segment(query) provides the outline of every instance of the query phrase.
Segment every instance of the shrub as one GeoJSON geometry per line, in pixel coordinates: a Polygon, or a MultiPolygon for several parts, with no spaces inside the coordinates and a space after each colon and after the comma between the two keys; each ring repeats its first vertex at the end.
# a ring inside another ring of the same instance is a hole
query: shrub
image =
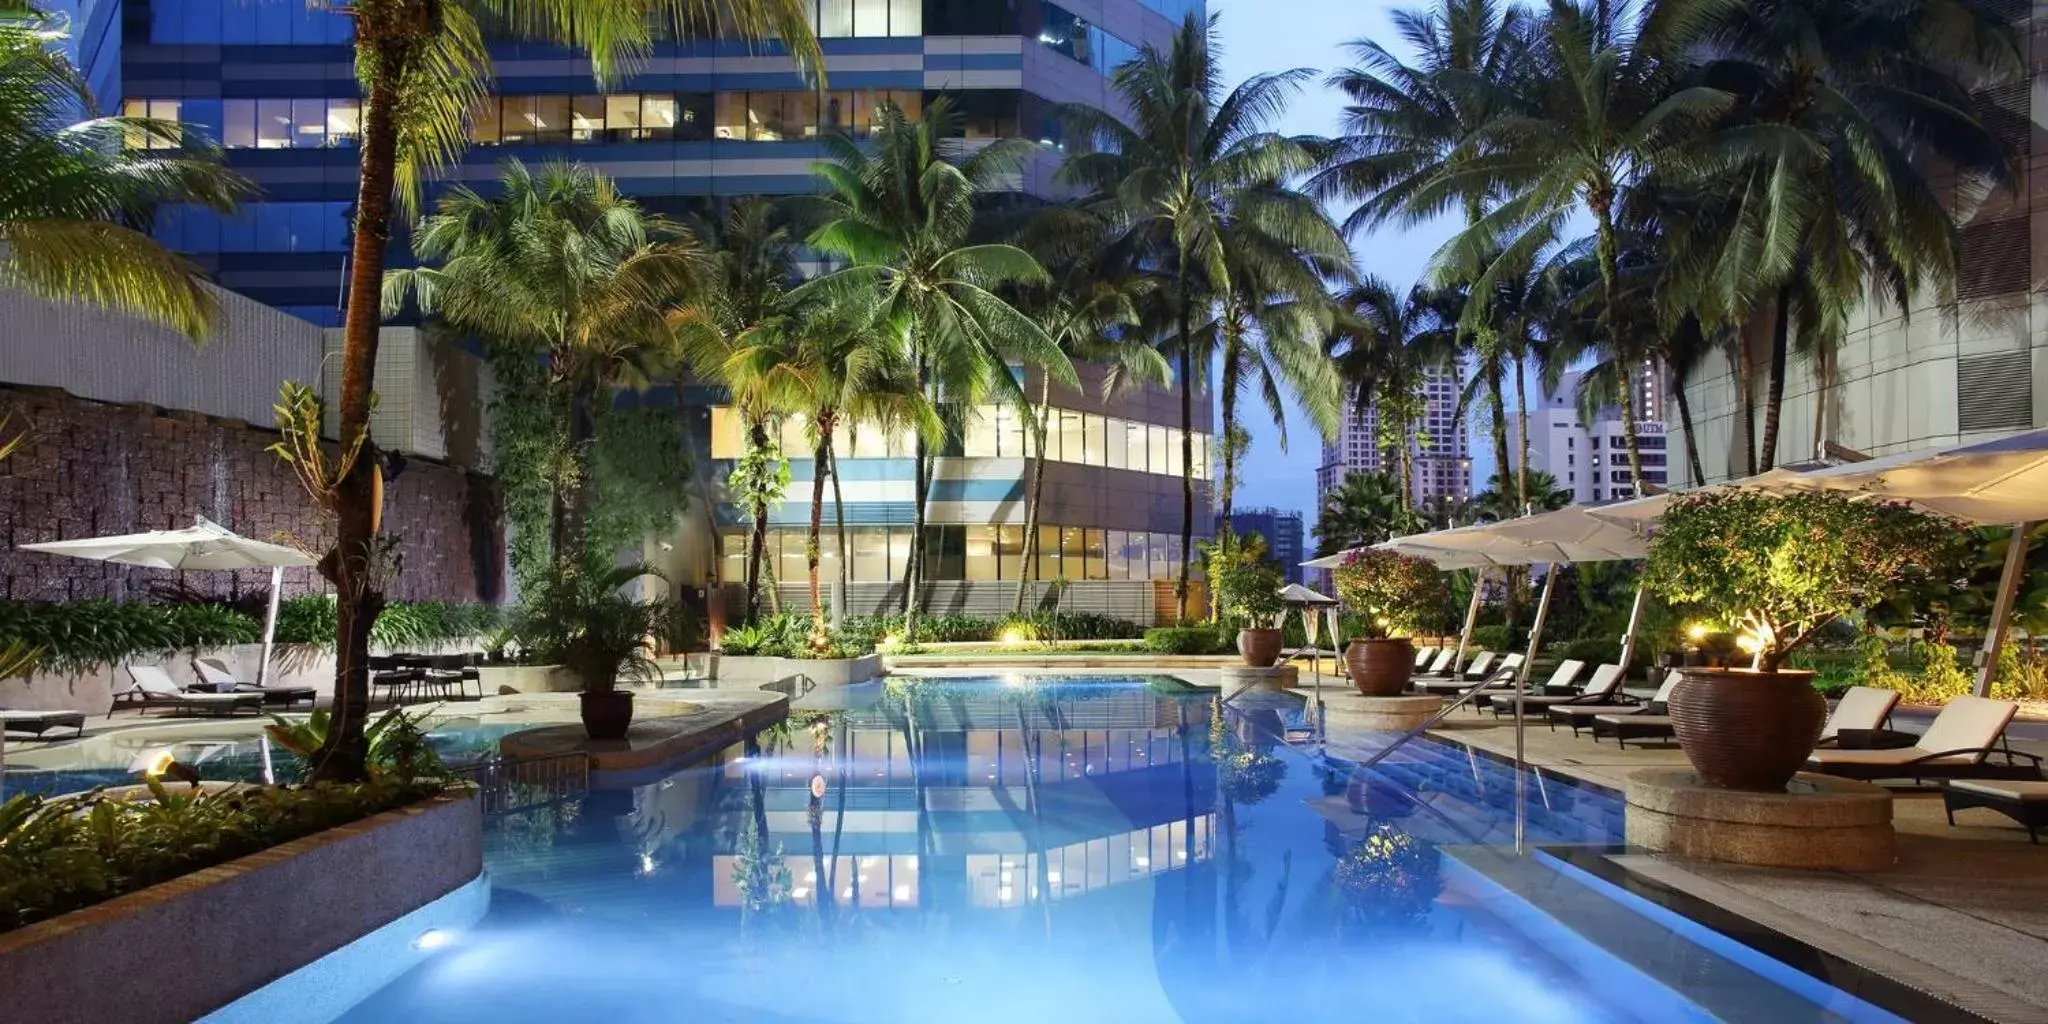
{"type": "Polygon", "coordinates": [[[1620,643],[1614,639],[1589,637],[1573,640],[1566,644],[1560,653],[1562,658],[1581,661],[1590,665],[1618,663],[1620,658],[1620,643]]]}
{"type": "Polygon", "coordinates": [[[1471,648],[1496,652],[1504,652],[1515,649],[1520,645],[1514,643],[1510,628],[1505,625],[1489,625],[1475,627],[1470,643],[1471,648]]]}
{"type": "Polygon", "coordinates": [[[1178,655],[1201,655],[1221,653],[1227,648],[1225,638],[1217,629],[1207,626],[1182,626],[1178,627],[1160,627],[1146,630],[1143,637],[1145,650],[1152,653],[1178,655]]]}
{"type": "Polygon", "coordinates": [[[1923,513],[1901,503],[1863,500],[1832,492],[1803,492],[1781,496],[1727,489],[1679,498],[1664,514],[1650,548],[1642,580],[1653,592],[1677,604],[1695,606],[1724,625],[1744,630],[1765,671],[1773,671],[1817,630],[1847,611],[1873,604],[1903,580],[1919,575],[1940,578],[1959,566],[1968,538],[1956,520],[1923,513]]]}
{"type": "Polygon", "coordinates": [[[260,622],[225,606],[206,604],[168,604],[90,600],[58,603],[0,601],[0,647],[18,641],[42,650],[41,666],[58,671],[79,671],[143,656],[162,656],[176,651],[254,641],[260,637],[260,622]]]}
{"type": "Polygon", "coordinates": [[[1361,636],[1410,635],[1439,619],[1450,594],[1442,573],[1427,560],[1367,547],[1350,552],[1334,573],[1338,595],[1352,612],[1366,616],[1362,621],[1365,631],[1361,636]]]}

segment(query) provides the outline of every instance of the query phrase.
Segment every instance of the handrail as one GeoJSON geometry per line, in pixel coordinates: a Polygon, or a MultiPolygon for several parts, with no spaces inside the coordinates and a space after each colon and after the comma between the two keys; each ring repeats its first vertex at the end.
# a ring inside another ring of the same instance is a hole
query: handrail
{"type": "Polygon", "coordinates": [[[1423,721],[1385,747],[1359,762],[1357,767],[1361,769],[1368,768],[1382,760],[1396,748],[1426,731],[1494,683],[1494,676],[1490,673],[1432,714],[1423,721]]]}

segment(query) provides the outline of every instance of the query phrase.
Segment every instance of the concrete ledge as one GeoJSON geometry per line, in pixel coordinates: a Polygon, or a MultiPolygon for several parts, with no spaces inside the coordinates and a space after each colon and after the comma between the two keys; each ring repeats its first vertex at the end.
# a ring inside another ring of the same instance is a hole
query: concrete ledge
{"type": "Polygon", "coordinates": [[[1247,691],[1259,691],[1274,692],[1292,689],[1298,686],[1299,672],[1294,666],[1282,664],[1264,668],[1235,664],[1218,669],[1218,684],[1226,699],[1247,691]]]}
{"type": "Polygon", "coordinates": [[[510,757],[538,757],[580,751],[588,755],[592,786],[618,783],[618,776],[683,765],[736,743],[787,716],[789,697],[763,690],[755,703],[740,706],[727,702],[698,706],[689,714],[635,719],[623,740],[590,740],[581,724],[540,727],[510,734],[500,739],[500,754],[510,757]]]}
{"type": "Polygon", "coordinates": [[[799,659],[774,657],[720,655],[715,678],[722,684],[760,685],[777,682],[796,676],[806,677],[819,687],[843,686],[868,681],[883,674],[883,659],[878,653],[850,659],[799,659]]]}
{"type": "Polygon", "coordinates": [[[481,812],[472,792],[459,791],[296,840],[0,936],[0,1000],[6,1019],[52,1024],[175,1024],[195,1020],[470,883],[481,874],[481,812]]]}
{"type": "Polygon", "coordinates": [[[1630,846],[1691,858],[1761,866],[1837,870],[1875,870],[1889,867],[1897,856],[1890,792],[1871,784],[1806,773],[1798,775],[1785,793],[1757,793],[1708,787],[1691,771],[1658,769],[1632,773],[1626,789],[1625,838],[1630,846]]]}
{"type": "Polygon", "coordinates": [[[1352,729],[1371,731],[1405,732],[1419,726],[1442,707],[1444,698],[1432,695],[1407,695],[1376,697],[1363,696],[1350,689],[1325,689],[1322,699],[1330,724],[1352,729]]]}
{"type": "Polygon", "coordinates": [[[478,668],[480,689],[486,694],[498,694],[508,687],[521,693],[568,692],[580,691],[581,683],[574,673],[559,665],[485,665],[478,668]]]}

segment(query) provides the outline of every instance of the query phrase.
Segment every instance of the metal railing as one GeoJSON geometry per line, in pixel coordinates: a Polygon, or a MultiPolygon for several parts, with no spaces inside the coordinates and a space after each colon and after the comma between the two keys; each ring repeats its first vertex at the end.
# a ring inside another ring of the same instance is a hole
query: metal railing
{"type": "Polygon", "coordinates": [[[1498,682],[1498,672],[1482,678],[1470,687],[1460,692],[1456,698],[1445,704],[1423,721],[1357,764],[1358,769],[1369,768],[1387,757],[1395,749],[1425,732],[1440,722],[1452,712],[1468,703],[1473,697],[1498,682]]]}
{"type": "Polygon", "coordinates": [[[453,769],[456,774],[477,786],[484,816],[494,817],[559,803],[582,795],[588,790],[589,758],[583,751],[521,757],[499,756],[475,763],[457,766],[453,769]]]}

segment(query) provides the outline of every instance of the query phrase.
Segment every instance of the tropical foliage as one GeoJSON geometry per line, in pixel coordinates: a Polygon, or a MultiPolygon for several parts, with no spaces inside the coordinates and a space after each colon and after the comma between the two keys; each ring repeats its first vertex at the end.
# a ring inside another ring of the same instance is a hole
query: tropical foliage
{"type": "Polygon", "coordinates": [[[1403,636],[1418,632],[1440,621],[1450,596],[1443,573],[1427,560],[1380,549],[1368,548],[1349,552],[1333,575],[1338,595],[1351,612],[1364,616],[1363,623],[1371,636],[1403,636]]]}

